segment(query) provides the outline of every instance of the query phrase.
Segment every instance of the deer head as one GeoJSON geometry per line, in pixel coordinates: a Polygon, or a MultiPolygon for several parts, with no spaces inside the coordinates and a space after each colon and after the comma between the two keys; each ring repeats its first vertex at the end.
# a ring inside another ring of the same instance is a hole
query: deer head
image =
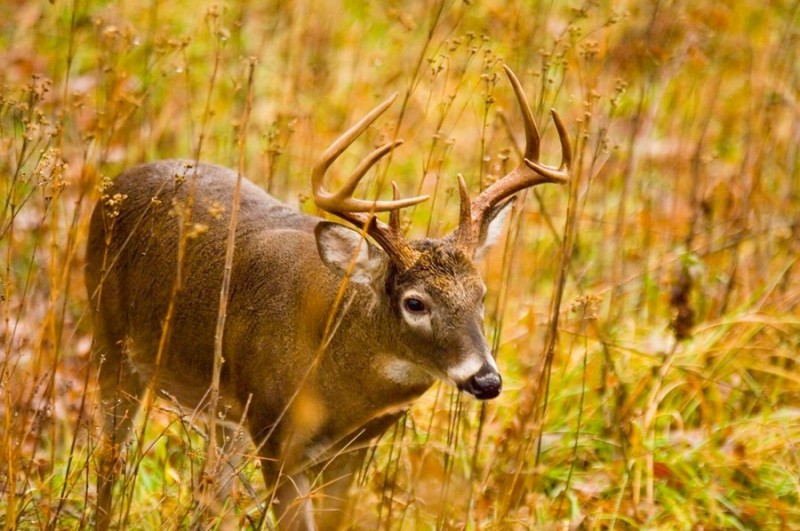
{"type": "Polygon", "coordinates": [[[334,192],[326,191],[323,182],[324,174],[337,157],[392,104],[396,96],[387,99],[341,136],[325,151],[311,174],[315,205],[360,229],[355,231],[334,223],[322,222],[316,228],[318,249],[323,261],[331,268],[347,275],[348,282],[369,286],[386,306],[394,321],[393,331],[400,363],[408,363],[408,372],[417,370],[450,383],[480,399],[495,398],[501,390],[501,379],[483,332],[483,299],[487,290],[474,263],[499,234],[505,211],[518,191],[544,183],[563,183],[569,180],[572,149],[566,128],[556,111],[552,111],[562,148],[562,162],[557,168],[539,162],[539,133],[519,80],[508,67],[504,67],[515,93],[523,115],[526,143],[523,162],[471,200],[463,177],[458,176],[461,202],[459,226],[449,235],[440,239],[405,240],[400,229],[399,210],[426,201],[427,196],[400,199],[394,182],[394,199],[390,201],[368,201],[354,198],[353,194],[359,182],[372,166],[402,142],[398,140],[377,148],[356,167],[342,188],[334,192]],[[379,221],[374,214],[390,211],[389,224],[379,221]],[[364,241],[367,234],[374,242],[364,241]]]}

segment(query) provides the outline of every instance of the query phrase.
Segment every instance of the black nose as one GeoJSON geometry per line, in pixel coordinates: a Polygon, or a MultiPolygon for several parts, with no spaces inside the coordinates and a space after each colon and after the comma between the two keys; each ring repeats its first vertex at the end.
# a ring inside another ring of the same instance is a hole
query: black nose
{"type": "Polygon", "coordinates": [[[472,376],[467,382],[460,386],[461,389],[471,394],[481,400],[493,399],[499,395],[502,388],[502,379],[499,373],[492,367],[488,365],[484,365],[479,372],[472,376]]]}

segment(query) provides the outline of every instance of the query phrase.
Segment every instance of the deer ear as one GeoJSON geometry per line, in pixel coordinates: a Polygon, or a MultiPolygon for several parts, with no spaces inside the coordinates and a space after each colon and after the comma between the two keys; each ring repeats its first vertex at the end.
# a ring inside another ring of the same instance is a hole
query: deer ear
{"type": "Polygon", "coordinates": [[[324,221],[317,224],[315,230],[318,252],[323,262],[333,271],[343,275],[350,273],[350,282],[362,284],[372,284],[374,280],[378,278],[385,267],[387,260],[386,253],[371,244],[358,232],[342,225],[324,221]]]}
{"type": "Polygon", "coordinates": [[[485,215],[483,224],[480,228],[479,240],[477,248],[475,252],[475,260],[481,260],[498,240],[502,232],[506,219],[511,211],[511,207],[516,200],[516,196],[512,196],[511,198],[495,206],[485,215]]]}

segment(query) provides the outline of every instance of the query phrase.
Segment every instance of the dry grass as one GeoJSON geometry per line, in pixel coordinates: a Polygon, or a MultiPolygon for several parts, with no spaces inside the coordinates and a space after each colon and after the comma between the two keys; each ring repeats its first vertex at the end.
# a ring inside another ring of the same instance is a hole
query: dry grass
{"type": "MultiPolygon", "coordinates": [[[[0,517],[6,528],[91,528],[97,434],[94,376],[87,368],[91,332],[82,276],[88,216],[105,180],[137,162],[188,156],[237,167],[274,195],[308,212],[309,169],[317,153],[347,125],[393,91],[401,101],[360,146],[362,153],[383,138],[402,137],[406,142],[376,176],[375,187],[389,174],[406,191],[431,193],[435,200],[409,217],[411,235],[443,235],[456,220],[455,174],[463,173],[474,191],[516,161],[520,121],[500,66],[505,61],[520,75],[544,134],[544,159],[557,159],[557,139],[547,111],[554,106],[565,118],[577,144],[576,178],[570,188],[541,187],[515,212],[505,245],[484,264],[490,295],[486,328],[493,337],[507,388],[499,399],[481,406],[437,384],[379,444],[355,491],[350,520],[355,528],[624,528],[794,528],[800,526],[800,372],[797,367],[800,348],[800,102],[800,3],[650,2],[405,3],[265,2],[8,2],[0,7],[0,252],[3,258],[0,381],[0,517]],[[252,111],[243,130],[250,60],[255,57],[252,111]]],[[[118,493],[117,518],[123,528],[180,528],[191,522],[206,448],[203,425],[159,401],[144,440],[132,441],[118,493]]],[[[244,470],[236,510],[242,524],[256,525],[265,492],[252,464],[244,470]]]]}

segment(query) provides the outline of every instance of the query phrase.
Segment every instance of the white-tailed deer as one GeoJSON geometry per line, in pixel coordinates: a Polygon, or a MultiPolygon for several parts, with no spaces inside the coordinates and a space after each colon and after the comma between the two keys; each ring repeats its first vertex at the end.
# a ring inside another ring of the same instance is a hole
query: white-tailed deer
{"type": "MultiPolygon", "coordinates": [[[[323,185],[324,173],[343,151],[389,107],[394,97],[382,103],[327,148],[311,174],[315,205],[355,226],[356,230],[295,211],[244,179],[242,184],[224,336],[219,407],[229,421],[244,423],[256,446],[268,489],[275,489],[275,517],[282,528],[338,527],[347,490],[364,457],[368,441],[382,434],[408,406],[439,378],[480,399],[493,399],[501,391],[501,379],[484,335],[482,323],[485,286],[473,262],[499,231],[501,214],[518,191],[543,183],[563,183],[568,180],[572,153],[568,134],[557,113],[552,112],[563,152],[560,167],[539,163],[539,134],[519,80],[505,67],[523,114],[526,139],[525,158],[514,170],[471,200],[460,177],[460,223],[453,233],[441,239],[404,240],[400,230],[398,210],[426,200],[425,196],[395,200],[369,202],[351,197],[359,181],[370,168],[400,142],[380,146],[357,167],[341,191],[328,192],[323,185]],[[391,212],[388,225],[376,220],[374,212],[391,212]]],[[[108,194],[118,199],[98,203],[91,218],[85,275],[94,317],[93,357],[98,360],[100,393],[104,417],[104,441],[98,468],[98,529],[109,525],[118,446],[125,441],[147,385],[189,407],[203,407],[212,379],[215,337],[227,234],[237,174],[221,167],[184,161],[164,161],[135,167],[118,176],[108,194]],[[181,233],[186,215],[206,229],[190,236],[181,233]]]]}

